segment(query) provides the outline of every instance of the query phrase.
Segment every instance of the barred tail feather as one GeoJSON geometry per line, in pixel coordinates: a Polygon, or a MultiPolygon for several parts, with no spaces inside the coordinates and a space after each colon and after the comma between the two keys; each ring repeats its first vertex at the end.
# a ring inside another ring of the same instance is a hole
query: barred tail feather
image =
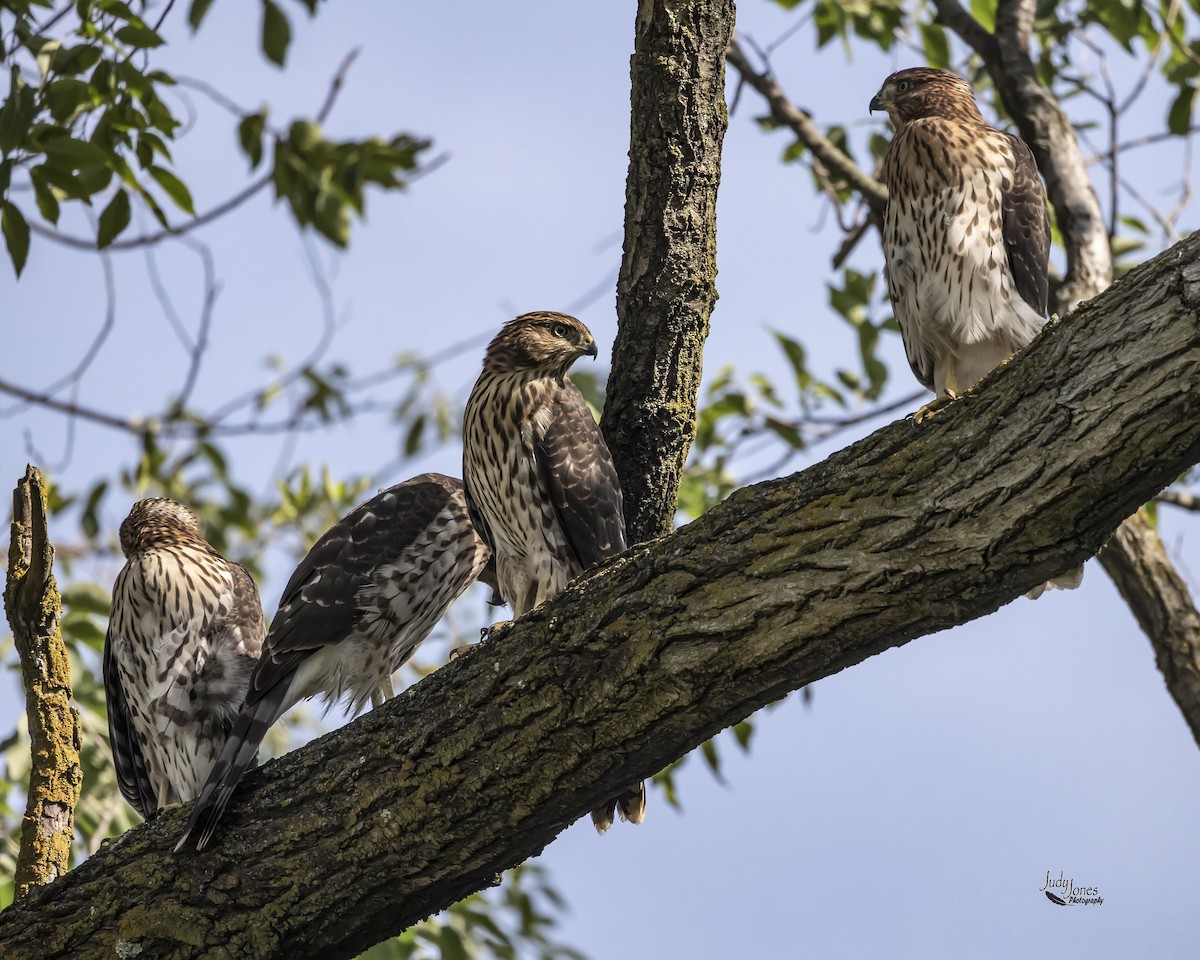
{"type": "Polygon", "coordinates": [[[195,849],[200,852],[207,846],[237,785],[243,776],[257,764],[258,750],[267,731],[282,712],[283,702],[290,683],[280,683],[271,688],[255,704],[244,706],[194,806],[183,834],[175,847],[177,853],[195,839],[195,849]]]}
{"type": "Polygon", "coordinates": [[[611,799],[603,806],[593,811],[591,815],[594,826],[599,834],[604,834],[614,821],[614,815],[619,815],[622,820],[638,825],[644,820],[646,804],[645,782],[643,781],[635,786],[627,789],[618,796],[611,799]]]}

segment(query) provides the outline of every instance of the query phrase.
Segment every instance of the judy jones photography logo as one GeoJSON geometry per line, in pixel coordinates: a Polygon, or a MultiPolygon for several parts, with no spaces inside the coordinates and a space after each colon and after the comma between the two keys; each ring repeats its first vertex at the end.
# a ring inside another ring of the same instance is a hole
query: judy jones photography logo
{"type": "Polygon", "coordinates": [[[1097,886],[1076,885],[1074,878],[1067,878],[1064,871],[1060,871],[1059,877],[1055,879],[1048,870],[1041,890],[1050,902],[1059,906],[1080,905],[1102,905],[1104,901],[1097,886]]]}

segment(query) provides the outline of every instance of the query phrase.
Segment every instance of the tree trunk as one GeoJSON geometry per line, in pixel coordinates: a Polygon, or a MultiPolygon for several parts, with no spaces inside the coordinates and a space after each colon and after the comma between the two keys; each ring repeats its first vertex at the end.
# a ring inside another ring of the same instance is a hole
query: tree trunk
{"type": "Polygon", "coordinates": [[[60,629],[61,602],[53,571],[54,551],[47,534],[46,491],[39,472],[29,465],[14,492],[10,552],[4,603],[20,662],[25,695],[32,761],[28,794],[14,879],[15,898],[21,898],[37,886],[49,883],[68,871],[74,826],[74,813],[83,783],[79,754],[82,738],[78,711],[71,706],[72,696],[70,662],[60,629]]]}
{"type": "Polygon", "coordinates": [[[800,474],[743,489],[691,525],[615,559],[366,717],[250,775],[231,806],[215,850],[172,854],[185,812],[166,813],[110,844],[74,871],[0,914],[0,943],[5,960],[100,956],[285,958],[347,958],[494,881],[500,872],[537,853],[565,827],[636,778],[650,774],[769,701],[917,637],[980,617],[1094,553],[1124,518],[1200,459],[1200,240],[1199,233],[1132,272],[924,426],[896,422],[800,474]]]}
{"type": "Polygon", "coordinates": [[[696,0],[686,3],[663,0],[640,0],[631,70],[632,124],[626,203],[624,253],[618,284],[617,307],[619,325],[602,424],[621,481],[630,542],[635,543],[672,530],[679,484],[694,431],[704,343],[716,297],[716,205],[722,145],[727,122],[724,94],[725,52],[734,26],[733,0],[696,0]]]}

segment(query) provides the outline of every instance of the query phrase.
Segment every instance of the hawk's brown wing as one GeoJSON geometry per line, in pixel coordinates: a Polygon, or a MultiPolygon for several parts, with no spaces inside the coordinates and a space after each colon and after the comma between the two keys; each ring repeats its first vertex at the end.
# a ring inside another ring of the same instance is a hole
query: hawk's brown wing
{"type": "Polygon", "coordinates": [[[1004,134],[1012,149],[1015,160],[1012,188],[1002,195],[1003,236],[1009,264],[1017,291],[1025,302],[1043,317],[1048,314],[1048,259],[1050,243],[1050,225],[1045,193],[1032,152],[1025,142],[1011,134],[1004,134]]]}
{"type": "Polygon", "coordinates": [[[251,705],[277,684],[289,680],[299,663],[318,649],[339,642],[351,633],[358,613],[358,591],[369,582],[383,556],[400,556],[445,507],[457,488],[458,480],[423,475],[386,489],[351,512],[321,536],[294,572],[285,588],[265,644],[266,650],[255,671],[247,701],[251,705]]]}
{"type": "Polygon", "coordinates": [[[621,490],[615,468],[603,436],[578,388],[567,379],[549,402],[551,410],[549,423],[536,448],[537,461],[562,526],[583,570],[627,549],[621,490]]]}
{"type": "Polygon", "coordinates": [[[102,670],[105,687],[110,743],[119,788],[122,795],[143,818],[147,819],[157,810],[157,800],[149,776],[144,756],[133,729],[128,705],[112,649],[111,623],[103,650],[102,670]]]}

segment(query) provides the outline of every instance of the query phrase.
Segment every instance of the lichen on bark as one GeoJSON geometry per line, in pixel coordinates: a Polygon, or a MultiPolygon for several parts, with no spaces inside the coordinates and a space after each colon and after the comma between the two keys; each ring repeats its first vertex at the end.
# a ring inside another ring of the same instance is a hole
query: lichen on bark
{"type": "Polygon", "coordinates": [[[37,469],[29,465],[15,490],[7,582],[3,600],[20,662],[25,695],[32,762],[29,788],[14,882],[17,899],[37,886],[49,883],[68,870],[73,833],[74,813],[83,780],[80,762],[81,729],[77,710],[72,706],[70,663],[60,629],[61,599],[53,573],[54,550],[48,536],[45,486],[37,469]]]}

